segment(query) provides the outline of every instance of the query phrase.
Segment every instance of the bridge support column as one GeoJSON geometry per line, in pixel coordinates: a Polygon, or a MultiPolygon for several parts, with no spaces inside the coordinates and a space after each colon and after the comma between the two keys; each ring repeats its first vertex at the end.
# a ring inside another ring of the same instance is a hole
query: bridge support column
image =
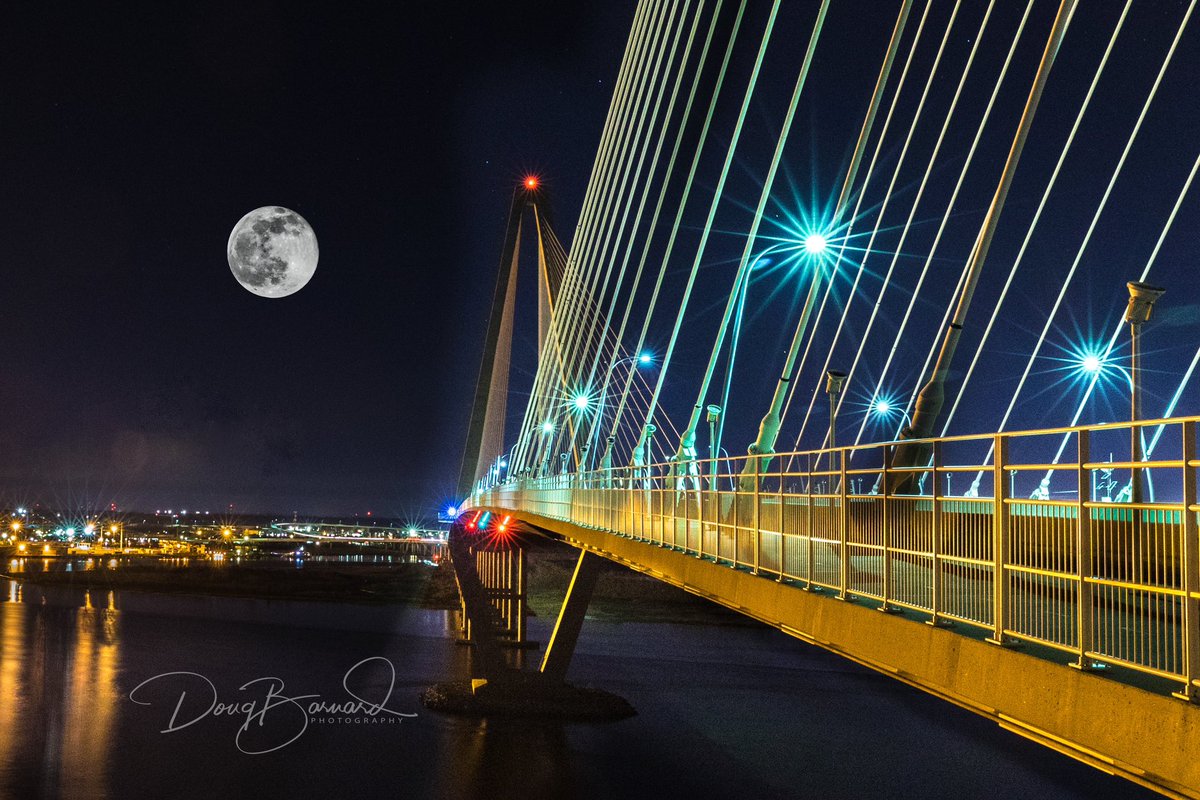
{"type": "Polygon", "coordinates": [[[499,614],[490,602],[487,591],[477,568],[475,556],[461,531],[451,530],[448,545],[466,619],[465,632],[475,646],[472,667],[473,676],[487,680],[495,680],[503,677],[507,670],[496,639],[496,632],[499,627],[499,614]]]}
{"type": "Polygon", "coordinates": [[[545,677],[556,682],[564,681],[590,600],[598,577],[601,558],[585,550],[581,550],[557,621],[546,650],[540,670],[545,677]]]}

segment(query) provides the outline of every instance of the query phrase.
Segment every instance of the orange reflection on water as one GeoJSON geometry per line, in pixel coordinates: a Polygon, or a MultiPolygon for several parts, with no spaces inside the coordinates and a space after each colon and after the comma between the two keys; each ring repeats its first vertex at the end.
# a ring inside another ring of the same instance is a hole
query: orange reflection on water
{"type": "Polygon", "coordinates": [[[88,593],[81,609],[46,603],[22,603],[20,585],[11,581],[5,602],[0,607],[0,797],[42,796],[53,797],[104,797],[110,795],[108,770],[114,746],[115,722],[120,698],[117,687],[119,614],[112,591],[94,598],[88,593]]]}

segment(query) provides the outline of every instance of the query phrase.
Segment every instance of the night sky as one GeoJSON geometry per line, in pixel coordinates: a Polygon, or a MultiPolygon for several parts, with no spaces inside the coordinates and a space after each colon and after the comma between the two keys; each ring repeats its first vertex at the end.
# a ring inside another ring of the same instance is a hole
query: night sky
{"type": "Polygon", "coordinates": [[[634,5],[546,2],[301,5],[250,0],[221,5],[11,3],[0,16],[0,141],[0,240],[3,244],[4,302],[0,391],[0,504],[44,503],[64,507],[195,508],[411,516],[436,508],[454,486],[482,339],[511,187],[528,169],[541,172],[567,212],[583,193],[634,5]],[[259,299],[237,285],[225,260],[228,233],[245,212],[274,203],[297,210],[314,226],[322,252],[317,273],[307,288],[284,300],[259,299]]]}
{"type": "MultiPolygon", "coordinates": [[[[258,2],[192,8],[30,6],[0,18],[0,141],[0,242],[4,243],[3,375],[0,385],[0,501],[84,508],[190,507],[303,513],[417,516],[451,500],[512,187],[530,172],[540,175],[552,197],[562,239],[571,240],[635,5],[626,2],[532,2],[301,6],[258,2]],[[224,258],[229,230],[251,208],[278,204],[298,211],[314,226],[321,262],[309,286],[286,300],[259,299],[237,285],[224,258]]],[[[1144,265],[1197,152],[1200,21],[1192,20],[1085,257],[1011,428],[1068,424],[1079,392],[1062,367],[1078,346],[1107,338],[1125,308],[1124,286],[1144,265]]],[[[952,432],[993,430],[1126,140],[1187,4],[1165,0],[1136,5],[1103,80],[952,432]]],[[[858,428],[1024,5],[999,2],[907,241],[897,240],[982,15],[983,3],[964,3],[884,221],[855,303],[869,309],[892,251],[900,248],[895,291],[887,296],[848,392],[847,422],[858,428]]],[[[794,236],[800,217],[819,218],[838,188],[895,14],[895,4],[833,4],[762,234],[794,236]]],[[[784,3],[663,400],[678,423],[685,417],[709,349],[817,3],[784,3]]],[[[1037,2],[896,359],[880,388],[906,397],[920,379],[920,368],[991,195],[1057,3],[1037,2]]],[[[985,316],[995,302],[1121,6],[1083,3],[1055,67],[977,297],[985,316]]],[[[1147,415],[1160,415],[1200,340],[1196,247],[1200,187],[1186,200],[1149,280],[1169,286],[1148,339],[1147,415]]],[[[805,282],[786,270],[766,270],[752,282],[745,335],[754,343],[736,367],[726,446],[736,454],[750,441],[774,384],[805,282]]],[[[685,278],[769,3],[753,0],[668,276],[668,304],[685,278]]],[[[936,2],[863,208],[878,209],[952,6],[936,2]]],[[[518,330],[511,418],[519,420],[532,371],[533,333],[528,324],[518,330]]],[[[1121,419],[1127,397],[1109,385],[1082,422],[1121,419]]],[[[847,368],[866,320],[853,316],[830,366],[847,368]]],[[[969,327],[953,378],[960,378],[980,334],[969,327]]],[[[660,352],[670,327],[669,313],[653,325],[648,348],[660,352]]],[[[819,384],[820,357],[797,380],[806,393],[819,384]]],[[[834,308],[846,304],[851,281],[834,280],[834,308]]],[[[1177,413],[1198,411],[1192,385],[1177,413]]],[[[794,418],[779,440],[786,450],[799,429],[794,418]]],[[[814,347],[829,350],[832,326],[825,326],[814,347]]],[[[868,435],[889,438],[881,423],[868,435]]]]}

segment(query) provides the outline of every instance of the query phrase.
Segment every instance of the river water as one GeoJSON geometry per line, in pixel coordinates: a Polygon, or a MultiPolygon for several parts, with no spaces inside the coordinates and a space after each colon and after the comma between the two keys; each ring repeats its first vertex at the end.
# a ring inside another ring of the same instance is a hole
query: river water
{"type": "MultiPolygon", "coordinates": [[[[600,725],[460,719],[426,711],[416,696],[429,683],[466,675],[468,650],[454,643],[451,612],[404,606],[373,606],[38,587],[2,580],[0,592],[0,798],[552,798],[556,797],[633,798],[1096,798],[1156,796],[1034,744],[960,709],[767,628],[588,620],[571,670],[573,683],[604,687],[629,699],[640,714],[625,721],[600,725]]],[[[550,620],[531,620],[531,636],[545,642],[550,620]]]]}

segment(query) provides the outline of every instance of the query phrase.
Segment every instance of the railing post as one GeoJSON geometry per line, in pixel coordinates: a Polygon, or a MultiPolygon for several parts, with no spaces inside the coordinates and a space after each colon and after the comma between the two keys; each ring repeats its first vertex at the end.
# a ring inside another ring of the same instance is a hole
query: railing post
{"type": "Polygon", "coordinates": [[[1091,523],[1090,494],[1090,470],[1084,466],[1091,461],[1090,448],[1090,430],[1083,429],[1077,432],[1077,444],[1078,456],[1076,468],[1077,498],[1076,552],[1078,573],[1078,585],[1076,603],[1077,610],[1076,617],[1078,660],[1073,666],[1086,670],[1093,665],[1088,653],[1093,651],[1093,584],[1088,580],[1093,574],[1091,523]]]}
{"type": "Polygon", "coordinates": [[[1009,517],[1006,504],[1007,494],[1005,490],[1004,468],[1008,460],[1008,438],[998,432],[994,437],[993,448],[993,542],[993,604],[994,630],[988,641],[995,644],[1006,645],[1005,633],[1007,621],[1008,597],[1009,591],[1004,569],[1007,558],[1007,552],[1009,537],[1009,517]]]}
{"type": "Polygon", "coordinates": [[[812,583],[814,550],[813,541],[813,526],[814,522],[813,515],[813,489],[812,458],[810,453],[807,457],[806,510],[806,519],[807,523],[806,534],[806,546],[807,550],[806,561],[806,582],[805,589],[810,591],[814,588],[812,583]]]}
{"type": "MultiPolygon", "coordinates": [[[[738,560],[737,557],[737,543],[741,521],[740,507],[741,503],[740,496],[741,489],[739,482],[735,481],[731,489],[733,518],[733,524],[732,528],[733,534],[732,538],[733,542],[733,556],[731,560],[731,566],[736,568],[738,560]]],[[[720,553],[721,537],[718,535],[717,548],[717,556],[716,561],[720,562],[720,553]]]]}
{"type": "MultiPolygon", "coordinates": [[[[691,519],[690,508],[690,500],[687,487],[686,477],[683,484],[683,492],[676,492],[676,509],[681,499],[684,510],[684,544],[681,550],[686,552],[688,548],[688,544],[690,537],[690,523],[691,519]]],[[[672,527],[673,533],[673,545],[677,546],[677,522],[674,522],[672,527]]]]}
{"type": "Polygon", "coordinates": [[[848,591],[850,571],[848,540],[849,518],[847,496],[846,473],[846,450],[839,450],[839,488],[838,492],[839,500],[839,520],[840,574],[838,599],[846,600],[848,591]]]}
{"type": "Polygon", "coordinates": [[[577,473],[568,473],[564,478],[565,489],[568,493],[569,503],[568,519],[573,522],[579,522],[582,511],[582,498],[578,489],[578,477],[577,473]]]}
{"type": "Polygon", "coordinates": [[[932,502],[931,533],[931,618],[927,623],[936,626],[949,625],[947,621],[940,619],[942,587],[940,558],[941,552],[942,524],[941,495],[939,487],[940,469],[942,465],[942,442],[937,440],[933,443],[932,480],[931,498],[932,502]]]}
{"type": "Polygon", "coordinates": [[[705,510],[704,472],[702,469],[697,481],[698,519],[698,527],[699,531],[696,552],[697,557],[703,558],[703,541],[705,526],[705,510]]]}
{"type": "Polygon", "coordinates": [[[752,574],[758,575],[760,566],[761,548],[761,510],[760,506],[761,500],[761,462],[759,457],[755,454],[754,459],[755,466],[754,473],[754,492],[753,499],[754,503],[752,521],[753,519],[753,561],[752,574]]]}
{"type": "Polygon", "coordinates": [[[889,603],[891,580],[891,563],[890,510],[888,452],[889,448],[886,444],[883,449],[882,501],[883,505],[881,517],[882,515],[882,604],[878,609],[883,612],[893,612],[898,610],[891,607],[889,603]]]}
{"type": "Polygon", "coordinates": [[[1183,607],[1183,644],[1185,687],[1176,696],[1194,702],[1198,699],[1197,682],[1200,677],[1200,545],[1196,515],[1192,509],[1197,503],[1197,487],[1195,470],[1191,465],[1197,458],[1196,423],[1192,421],[1182,422],[1183,477],[1182,542],[1181,555],[1183,560],[1182,581],[1184,594],[1183,607]]]}
{"type": "Polygon", "coordinates": [[[778,521],[779,527],[778,565],[778,581],[783,582],[785,573],[785,546],[786,512],[784,488],[785,476],[782,462],[780,460],[778,482],[778,521]]]}

